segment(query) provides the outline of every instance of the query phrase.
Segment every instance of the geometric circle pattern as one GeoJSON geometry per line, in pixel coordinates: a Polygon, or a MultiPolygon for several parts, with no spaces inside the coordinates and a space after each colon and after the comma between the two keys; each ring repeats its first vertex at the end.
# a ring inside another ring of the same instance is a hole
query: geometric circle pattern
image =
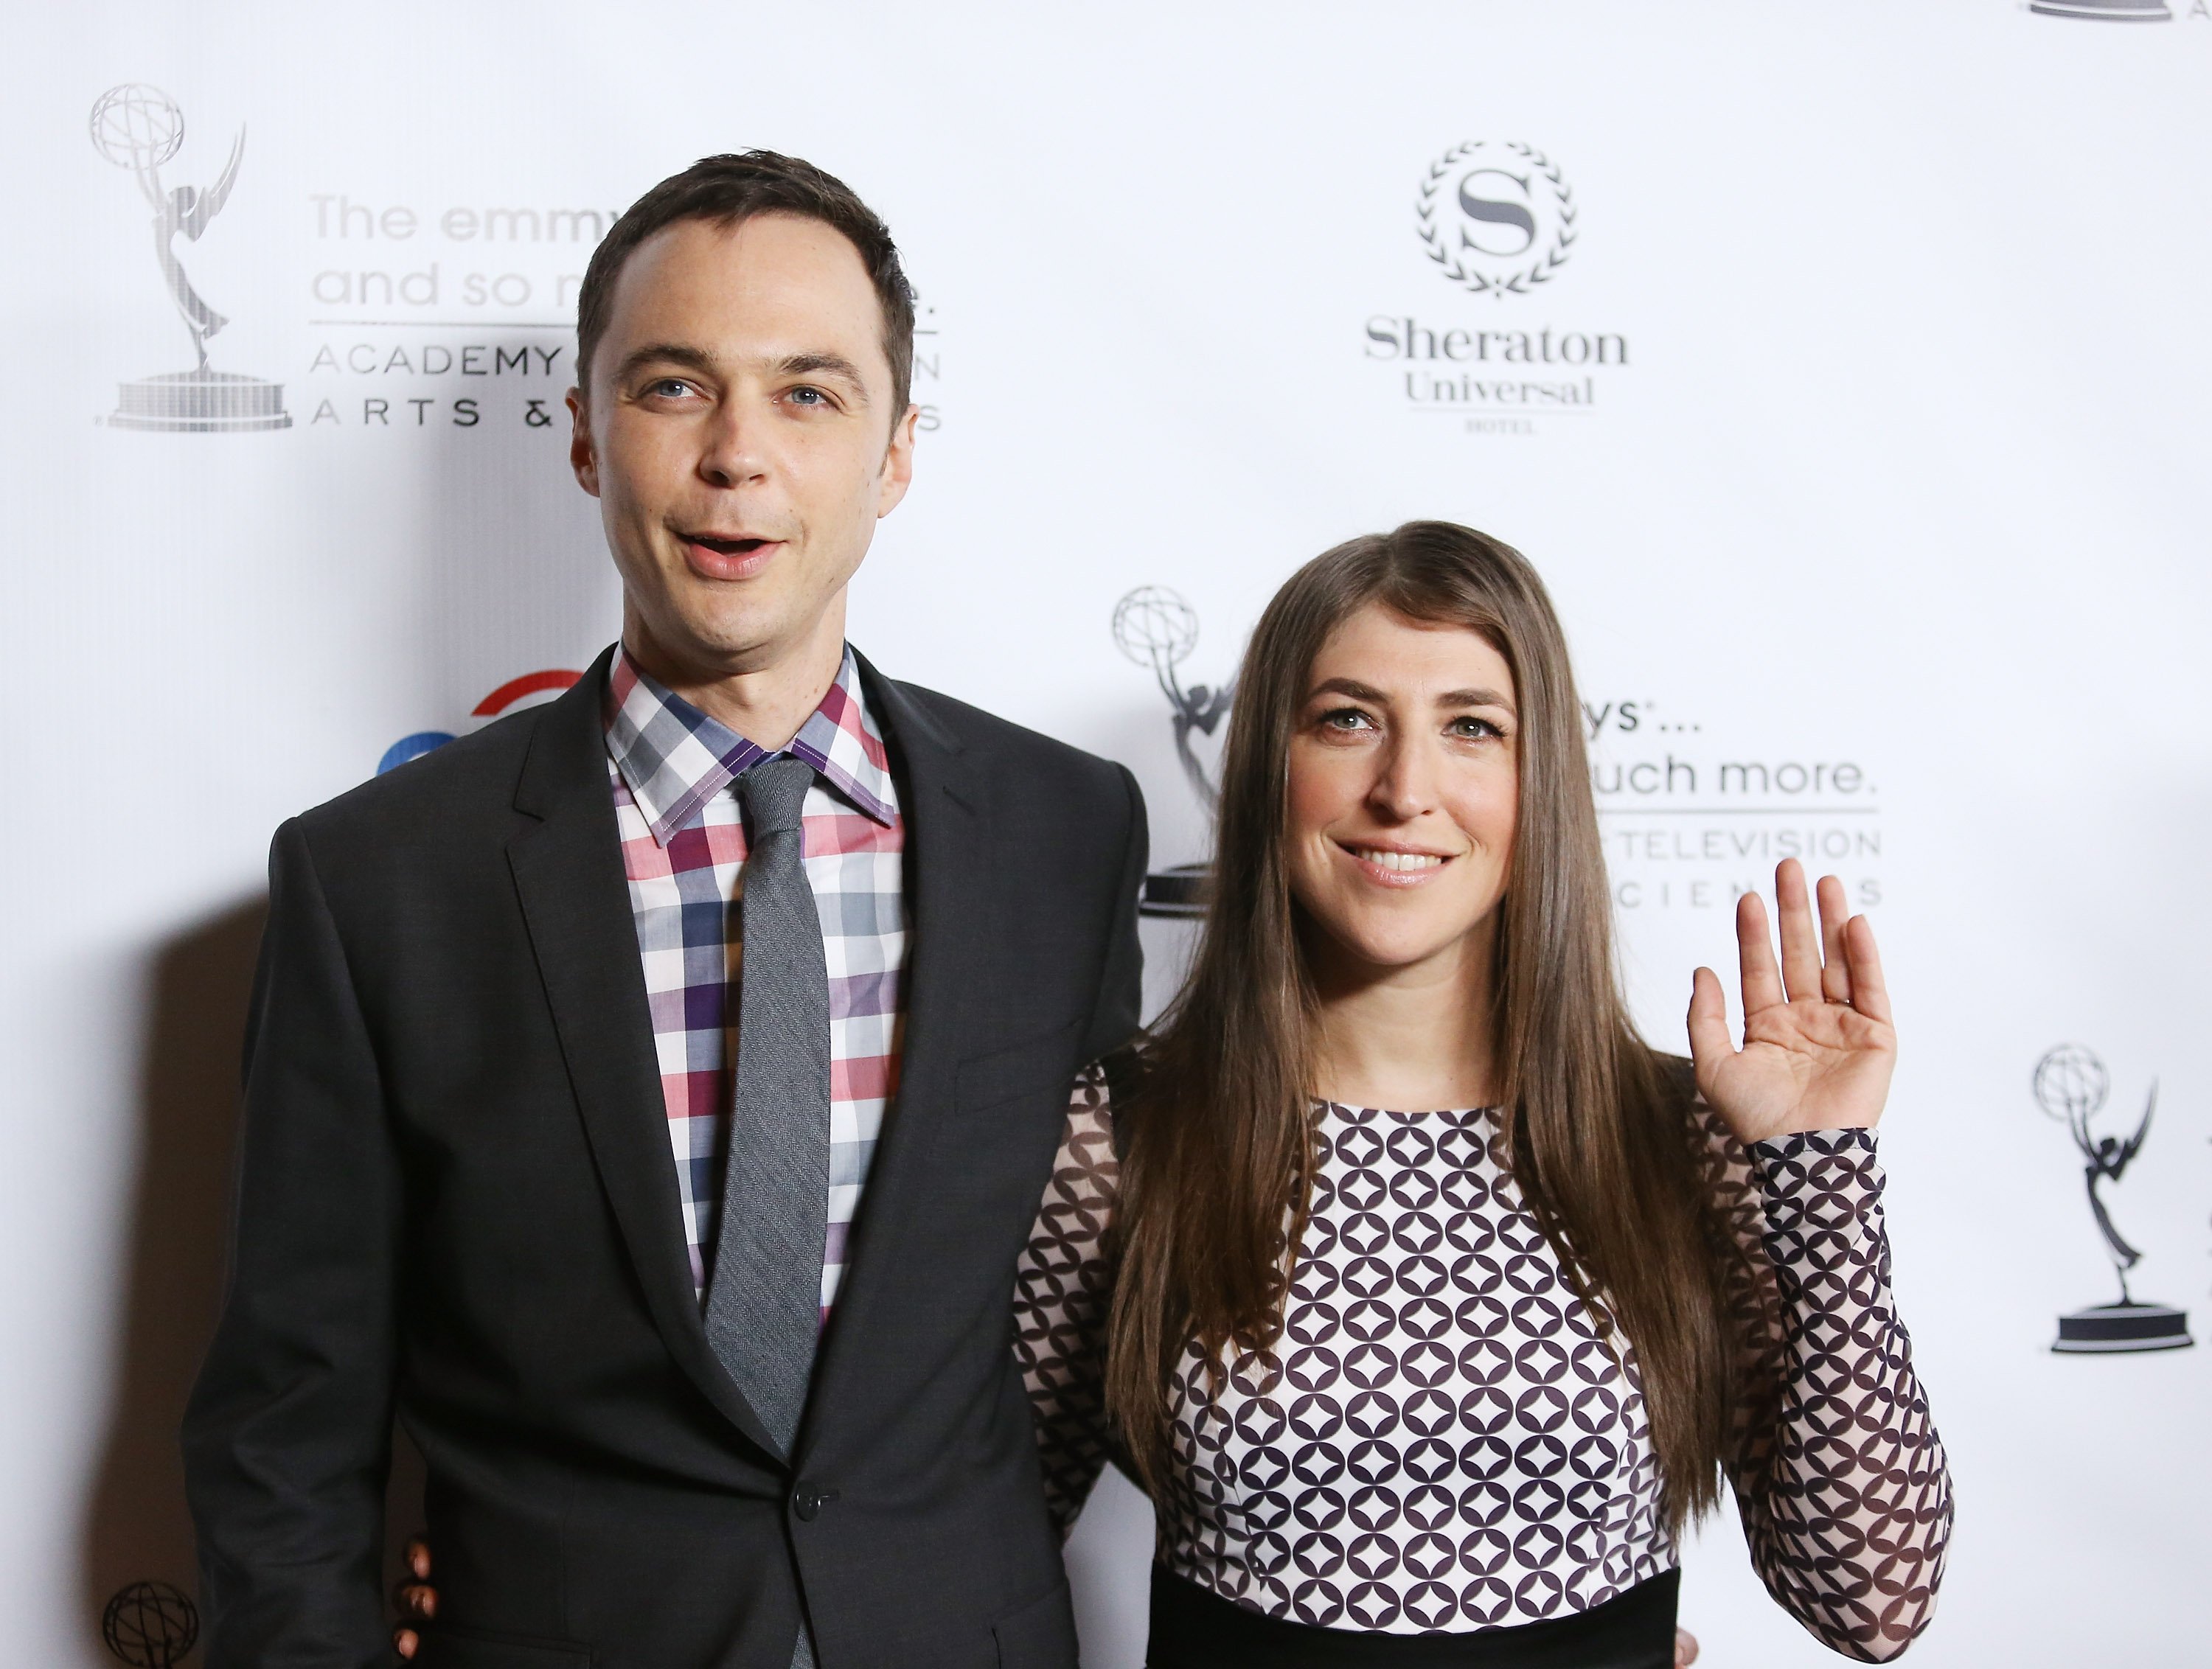
{"type": "MultiPolygon", "coordinates": [[[[1179,1575],[1267,1616],[1313,1625],[1398,1634],[1475,1631],[1555,1617],[1601,1604],[1677,1562],[1658,1517],[1660,1484],[1632,1352],[1579,1303],[1508,1172],[1498,1119],[1487,1110],[1406,1114],[1327,1105],[1317,1108],[1316,1194],[1274,1351],[1237,1356],[1212,1374],[1194,1341],[1172,1382],[1173,1478],[1159,1511],[1159,1556],[1179,1575]]],[[[1868,1131],[1816,1132],[1745,1150],[1702,1105],[1698,1128],[1709,1187],[1736,1250],[1729,1295],[1742,1345],[1732,1476],[1754,1563],[1777,1598],[1833,1649],[1865,1660],[1891,1656],[1930,1617],[1951,1520],[1948,1472],[1892,1302],[1878,1165],[1868,1131]]],[[[1109,1275],[1102,1254],[1116,1184],[1108,1096],[1097,1074],[1079,1083],[1057,1170],[1018,1275],[1016,1349],[1036,1408],[1048,1498],[1058,1522],[1070,1524],[1109,1453],[1099,1387],[1109,1275]]]]}
{"type": "MultiPolygon", "coordinates": [[[[1747,1154],[1756,1199],[1763,1203],[1760,1271],[1772,1290],[1753,1372],[1762,1376],[1739,1399],[1737,1495],[1753,1561],[1774,1598],[1835,1649],[1862,1660],[1882,1660],[1902,1650],[1932,1619],[1954,1513],[1946,1456],[1911,1362],[1910,1339],[1896,1313],[1882,1202],[1883,1178],[1871,1130],[1812,1132],[1753,1145],[1747,1154]]],[[[1709,1172],[1726,1162],[1709,1156],[1709,1172]]]]}
{"type": "Polygon", "coordinates": [[[1178,1487],[1165,1518],[1165,1559],[1176,1574],[1267,1615],[1311,1625],[1402,1633],[1492,1629],[1586,1610],[1664,1570],[1673,1557],[1657,1527],[1658,1476],[1632,1372],[1570,1290],[1542,1234],[1500,1163],[1498,1123],[1485,1111],[1409,1114],[1326,1105],[1317,1118],[1318,1170],[1309,1224],[1273,1358],[1238,1356],[1216,1396],[1194,1343],[1176,1376],[1173,1430],[1178,1487]]]}

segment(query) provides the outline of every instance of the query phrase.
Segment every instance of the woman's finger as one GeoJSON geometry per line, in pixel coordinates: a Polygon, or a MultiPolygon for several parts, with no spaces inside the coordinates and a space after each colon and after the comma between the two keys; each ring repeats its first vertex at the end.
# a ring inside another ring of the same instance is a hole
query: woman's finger
{"type": "Polygon", "coordinates": [[[1694,971],[1692,992],[1687,1016],[1688,1036],[1696,1074],[1702,1081],[1734,1052],[1733,1041],[1728,1027],[1724,990],[1717,975],[1709,968],[1700,967],[1694,971]]]}
{"type": "Polygon", "coordinates": [[[1829,1002],[1851,1004],[1854,996],[1844,939],[1849,912],[1844,889],[1838,877],[1832,875],[1821,877],[1816,889],[1822,939],[1821,987],[1823,995],[1829,1002]]]}
{"type": "Polygon", "coordinates": [[[435,1588],[425,1585],[408,1584],[401,1587],[395,1597],[403,1618],[410,1622],[428,1622],[434,1619],[437,1603],[435,1588]]]}
{"type": "Polygon", "coordinates": [[[1776,890],[1780,934],[1782,976],[1788,999],[1794,1001],[1817,997],[1821,990],[1819,942],[1802,865],[1794,859],[1785,859],[1776,870],[1776,890]]]}
{"type": "Polygon", "coordinates": [[[1862,1016],[1887,1024],[1894,1023],[1872,924],[1863,913],[1851,919],[1846,926],[1845,941],[1854,996],[1854,1006],[1862,1016]]]}
{"type": "Polygon", "coordinates": [[[1764,902],[1756,892],[1747,892],[1739,899],[1736,917],[1741,996],[1746,1017],[1784,1002],[1784,990],[1771,939],[1764,902]]]}
{"type": "Polygon", "coordinates": [[[418,1536],[409,1539],[405,1549],[405,1560],[409,1569],[418,1581],[428,1581],[431,1574],[431,1554],[429,1545],[424,1538],[418,1536]]]}
{"type": "Polygon", "coordinates": [[[418,1648],[418,1635],[411,1629],[401,1628],[394,1631],[393,1641],[395,1649],[400,1659],[410,1660],[415,1657],[418,1648]]]}

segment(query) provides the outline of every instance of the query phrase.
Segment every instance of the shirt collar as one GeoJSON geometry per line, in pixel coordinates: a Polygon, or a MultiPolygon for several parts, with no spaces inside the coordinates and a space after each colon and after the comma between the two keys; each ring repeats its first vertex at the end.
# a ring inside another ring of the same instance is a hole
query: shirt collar
{"type": "MultiPolygon", "coordinates": [[[[659,845],[665,847],[713,798],[770,752],[693,706],[640,669],[618,648],[611,667],[606,723],[608,751],[659,845]]],[[[880,731],[866,706],[856,656],[848,645],[837,677],[782,753],[802,759],[860,811],[887,827],[898,819],[897,798],[880,731]]]]}

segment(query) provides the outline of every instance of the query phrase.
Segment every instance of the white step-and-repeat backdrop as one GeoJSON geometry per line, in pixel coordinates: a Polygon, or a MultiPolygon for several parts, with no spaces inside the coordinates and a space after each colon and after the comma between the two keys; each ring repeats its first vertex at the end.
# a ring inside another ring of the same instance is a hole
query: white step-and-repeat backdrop
{"type": "MultiPolygon", "coordinates": [[[[2211,822],[2212,9],[2203,0],[1690,0],[1214,6],[87,4],[17,13],[1,101],[6,641],[13,682],[0,956],[5,1157],[0,1178],[0,1584],[13,1660],[74,1669],[102,1662],[101,1605],[131,1581],[192,1581],[172,1433],[216,1301],[239,1023],[273,826],[402,756],[552,689],[614,634],[617,597],[592,511],[563,462],[574,294],[595,237],[645,186],[703,153],[762,145],[805,155],[847,178],[893,225],[921,294],[920,473],[857,582],[854,636],[882,665],[1133,765],[1148,790],[1162,865],[1202,856],[1206,832],[1171,739],[1169,691],[1218,686],[1272,586],[1327,544],[1416,515],[1466,520],[1526,549],[1553,583],[1577,651],[1630,980],[1650,1034],[1676,1045],[1692,964],[1726,956],[1729,901],[1791,853],[1838,871],[1885,935],[1906,1048],[1886,1133],[1899,1292],[1957,1474],[1959,1532],[1925,1665],[2171,1664],[2202,1660],[2212,1535],[2212,1110],[2203,848],[2211,822]],[[2087,1181],[2140,1258],[2121,1330],[2194,1348],[2056,1354],[2060,1319],[2122,1296],[2087,1181]],[[1144,586],[1170,588],[1197,625],[1155,664],[1112,630],[1117,602],[1144,586]],[[187,321],[221,318],[203,374],[187,321]]],[[[1729,1520],[1689,1550],[1683,1611],[1714,1666],[1811,1664],[1825,1656],[1759,1591],[1729,1520]]],[[[1071,1547],[1093,1669],[1139,1662],[1146,1515],[1110,1479],[1071,1547]]],[[[1189,929],[1148,924],[1157,1001],[1189,929]]]]}

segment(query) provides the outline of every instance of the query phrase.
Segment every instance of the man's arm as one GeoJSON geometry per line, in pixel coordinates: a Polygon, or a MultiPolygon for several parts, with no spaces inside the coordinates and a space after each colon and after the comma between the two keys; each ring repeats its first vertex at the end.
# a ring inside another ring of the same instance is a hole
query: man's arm
{"type": "Polygon", "coordinates": [[[1142,1005],[1142,952],[1138,934],[1138,908],[1148,861],[1148,824],[1141,792],[1126,767],[1115,767],[1127,802],[1127,833],[1098,997],[1080,1055],[1083,1062],[1095,1061],[1127,1044],[1139,1029],[1142,1005]]]}
{"type": "Polygon", "coordinates": [[[182,1434],[188,1496],[198,1528],[210,1669],[385,1664],[391,1650],[382,1616],[380,1560],[396,1362],[394,1318],[402,1219],[400,1184],[377,1065],[337,931],[299,822],[279,830],[270,859],[270,905],[248,1027],[230,1282],[220,1323],[192,1396],[182,1434]]]}

